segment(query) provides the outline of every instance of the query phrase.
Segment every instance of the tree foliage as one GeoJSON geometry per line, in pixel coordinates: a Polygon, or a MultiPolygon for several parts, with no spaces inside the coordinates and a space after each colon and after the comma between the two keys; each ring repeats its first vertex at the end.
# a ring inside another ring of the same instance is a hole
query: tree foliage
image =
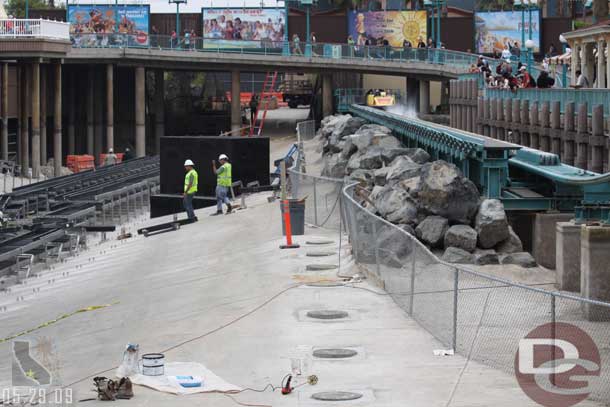
{"type": "MultiPolygon", "coordinates": [[[[8,0],[5,6],[8,14],[12,15],[16,18],[25,18],[25,0],[8,0]]],[[[28,0],[28,9],[44,9],[55,8],[49,4],[44,0],[28,0]]]]}

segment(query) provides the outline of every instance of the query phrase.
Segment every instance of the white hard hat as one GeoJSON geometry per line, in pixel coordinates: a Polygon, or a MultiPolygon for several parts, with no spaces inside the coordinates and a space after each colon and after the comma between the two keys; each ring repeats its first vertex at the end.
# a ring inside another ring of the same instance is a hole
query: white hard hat
{"type": "Polygon", "coordinates": [[[188,159],[184,162],[184,166],[194,166],[194,163],[189,159],[188,159]]]}
{"type": "Polygon", "coordinates": [[[228,156],[224,154],[221,154],[219,157],[219,161],[222,160],[228,160],[228,156]]]}
{"type": "Polygon", "coordinates": [[[107,151],[109,151],[109,153],[113,153],[113,148],[111,148],[107,151]]]}

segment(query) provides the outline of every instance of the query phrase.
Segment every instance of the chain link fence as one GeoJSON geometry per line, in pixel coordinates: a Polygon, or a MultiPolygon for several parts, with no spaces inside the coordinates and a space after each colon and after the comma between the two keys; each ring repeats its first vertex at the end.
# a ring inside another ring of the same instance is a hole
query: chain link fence
{"type": "MultiPolygon", "coordinates": [[[[585,299],[558,292],[515,283],[481,273],[462,265],[443,263],[425,246],[405,230],[378,217],[360,204],[364,200],[356,184],[344,188],[341,198],[344,223],[350,239],[355,260],[371,279],[376,280],[402,309],[433,335],[444,346],[466,357],[511,374],[515,374],[515,360],[520,341],[536,328],[545,324],[565,322],[576,326],[588,334],[596,344],[601,358],[601,370],[599,378],[588,378],[591,399],[610,402],[610,304],[585,299]]],[[[588,345],[577,337],[575,345],[579,350],[588,345]]],[[[555,348],[548,346],[548,352],[554,352],[555,348]]]]}

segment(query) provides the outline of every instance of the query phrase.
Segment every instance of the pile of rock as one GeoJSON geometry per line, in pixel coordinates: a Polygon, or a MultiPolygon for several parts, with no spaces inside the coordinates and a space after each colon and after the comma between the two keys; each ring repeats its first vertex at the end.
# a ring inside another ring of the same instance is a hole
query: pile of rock
{"type": "Polygon", "coordinates": [[[364,120],[346,115],[335,115],[323,119],[319,135],[325,160],[323,175],[338,178],[346,176],[358,182],[369,192],[367,198],[360,201],[363,206],[414,235],[423,243],[434,249],[444,249],[442,259],[448,262],[483,265],[494,264],[516,264],[526,267],[534,267],[536,263],[531,255],[523,250],[521,241],[509,225],[501,201],[494,199],[481,199],[477,187],[453,164],[440,160],[433,161],[427,152],[418,148],[405,148],[387,127],[371,124],[366,124],[364,120]]]}

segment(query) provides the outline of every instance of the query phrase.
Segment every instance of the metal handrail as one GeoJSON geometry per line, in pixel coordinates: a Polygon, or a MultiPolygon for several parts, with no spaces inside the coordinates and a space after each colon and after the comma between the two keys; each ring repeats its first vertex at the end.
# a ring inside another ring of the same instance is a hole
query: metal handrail
{"type": "Polygon", "coordinates": [[[394,62],[416,62],[443,65],[455,65],[467,67],[476,62],[477,58],[476,54],[470,54],[458,51],[442,49],[406,48],[399,48],[387,46],[361,46],[349,44],[331,43],[304,43],[296,44],[290,41],[279,41],[265,40],[261,41],[227,40],[159,35],[149,35],[142,33],[129,34],[81,33],[70,32],[70,38],[74,48],[137,48],[182,51],[187,51],[286,56],[314,59],[384,60],[394,62]]]}

